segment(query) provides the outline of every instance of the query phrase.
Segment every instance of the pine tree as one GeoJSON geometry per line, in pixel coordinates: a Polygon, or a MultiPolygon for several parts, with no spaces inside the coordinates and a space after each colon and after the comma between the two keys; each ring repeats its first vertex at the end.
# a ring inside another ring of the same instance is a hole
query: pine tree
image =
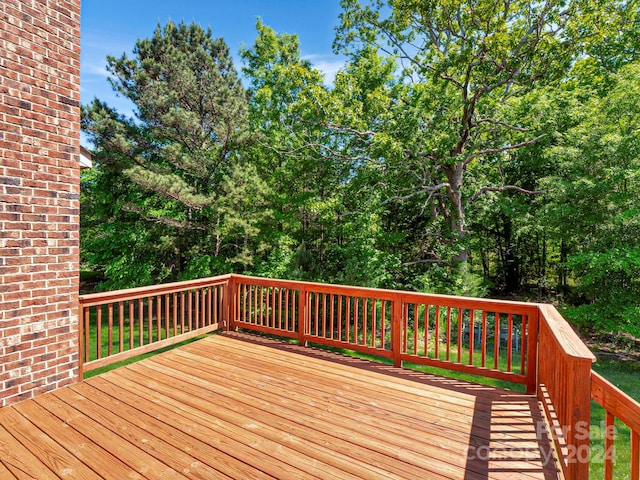
{"type": "MultiPolygon", "coordinates": [[[[110,81],[115,91],[135,104],[135,118],[126,118],[96,98],[83,112],[83,127],[96,147],[97,169],[106,178],[101,182],[103,198],[105,183],[113,182],[106,202],[111,210],[111,221],[124,221],[132,215],[136,222],[142,221],[151,229],[159,230],[164,240],[157,248],[172,254],[139,260],[152,262],[160,258],[165,259],[163,278],[151,278],[150,281],[216,273],[233,268],[234,259],[242,258],[243,266],[252,261],[246,250],[248,240],[257,234],[255,225],[248,225],[241,232],[226,225],[236,214],[228,205],[239,204],[226,198],[237,194],[237,189],[230,189],[230,178],[253,176],[245,193],[256,197],[242,204],[243,214],[249,209],[260,210],[265,187],[247,162],[243,153],[251,141],[248,125],[248,94],[241,84],[224,39],[213,37],[212,32],[194,24],[175,24],[170,22],[163,28],[159,25],[151,38],[138,40],[131,56],[107,57],[110,81]]],[[[96,242],[109,244],[112,232],[104,228],[96,242]]],[[[258,222],[260,215],[249,215],[253,222],[258,222]]]]}

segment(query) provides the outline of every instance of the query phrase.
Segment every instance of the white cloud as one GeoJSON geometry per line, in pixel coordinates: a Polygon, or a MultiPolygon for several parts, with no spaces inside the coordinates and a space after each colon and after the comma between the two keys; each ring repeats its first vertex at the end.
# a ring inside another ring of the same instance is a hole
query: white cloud
{"type": "Polygon", "coordinates": [[[105,78],[109,76],[109,73],[104,65],[93,63],[90,63],[81,65],[82,74],[99,76],[105,78]]]}
{"type": "Polygon", "coordinates": [[[321,71],[324,75],[325,84],[329,85],[333,84],[336,73],[345,66],[345,60],[334,55],[322,54],[310,54],[302,56],[303,60],[307,60],[312,63],[314,67],[321,71]]]}

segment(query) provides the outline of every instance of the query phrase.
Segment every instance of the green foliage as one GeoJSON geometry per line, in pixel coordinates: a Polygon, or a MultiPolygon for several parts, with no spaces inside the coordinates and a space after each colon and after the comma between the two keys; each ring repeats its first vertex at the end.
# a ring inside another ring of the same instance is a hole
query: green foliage
{"type": "Polygon", "coordinates": [[[576,280],[576,291],[580,296],[580,304],[568,310],[567,315],[577,323],[600,330],[624,330],[635,335],[640,334],[640,213],[640,92],[640,65],[635,63],[622,68],[614,78],[615,85],[605,97],[594,96],[577,112],[580,122],[563,136],[563,143],[547,152],[551,157],[558,159],[559,169],[557,174],[544,180],[552,192],[552,203],[548,210],[548,223],[557,225],[557,231],[567,238],[572,248],[565,264],[576,280]]]}
{"type": "Polygon", "coordinates": [[[96,146],[95,169],[82,175],[82,263],[106,277],[103,289],[238,271],[265,276],[419,290],[470,296],[499,295],[564,301],[567,315],[578,324],[599,330],[623,330],[640,336],[640,203],[640,136],[640,65],[638,61],[638,1],[456,2],[370,1],[344,0],[334,47],[348,54],[348,61],[329,86],[319,71],[302,58],[297,35],[276,32],[258,20],[256,42],[241,51],[246,89],[241,85],[224,42],[196,25],[169,24],[137,43],[132,55],[108,59],[114,88],[136,104],[136,118],[125,118],[98,100],[83,108],[83,127],[96,146]]]}
{"type": "Polygon", "coordinates": [[[85,227],[85,237],[90,237],[84,251],[85,261],[97,268],[102,268],[110,286],[125,286],[220,273],[251,264],[260,229],[258,225],[270,212],[263,208],[267,187],[259,177],[255,168],[246,161],[246,151],[252,140],[249,133],[247,93],[241,84],[225,43],[197,25],[174,24],[170,22],[163,28],[158,26],[152,37],[137,41],[132,56],[108,57],[110,80],[115,90],[136,104],[136,118],[125,118],[97,99],[83,110],[83,127],[96,147],[96,183],[86,185],[85,194],[87,209],[94,209],[96,221],[85,227]]]}
{"type": "Polygon", "coordinates": [[[488,282],[482,275],[467,271],[457,272],[441,266],[434,266],[426,273],[416,279],[413,289],[429,293],[449,295],[455,295],[467,297],[485,297],[488,293],[491,285],[488,282]]]}
{"type": "MultiPolygon", "coordinates": [[[[429,208],[433,222],[425,225],[431,236],[437,231],[450,244],[451,260],[467,264],[470,258],[468,209],[473,201],[488,192],[524,190],[520,178],[510,185],[496,166],[507,165],[513,161],[513,153],[536,144],[549,134],[540,128],[537,117],[529,115],[512,118],[503,106],[517,102],[538,88],[556,85],[565,77],[573,62],[588,50],[599,45],[593,38],[595,32],[613,32],[616,28],[605,23],[621,14],[607,10],[614,2],[585,5],[580,1],[514,2],[500,3],[482,0],[470,3],[460,2],[368,1],[342,0],[343,9],[334,48],[349,54],[356,60],[366,52],[380,50],[402,67],[397,73],[400,80],[393,92],[392,113],[381,128],[389,138],[397,139],[395,149],[386,141],[380,154],[374,148],[370,155],[375,160],[384,159],[385,166],[397,170],[396,177],[405,180],[394,184],[396,191],[390,198],[401,201],[413,196],[421,197],[424,206],[429,208]]],[[[434,252],[435,247],[431,246],[423,251],[434,252]]]]}
{"type": "Polygon", "coordinates": [[[368,124],[376,115],[387,114],[380,101],[386,99],[378,78],[380,70],[387,72],[387,79],[392,68],[370,55],[346,74],[339,74],[334,90],[329,92],[322,82],[322,75],[300,56],[297,36],[278,34],[258,21],[258,36],[252,48],[243,50],[242,55],[246,63],[243,72],[250,79],[252,96],[250,107],[252,125],[260,134],[260,142],[252,151],[259,169],[273,188],[270,203],[274,213],[269,230],[265,230],[265,258],[251,270],[257,274],[300,279],[333,281],[377,286],[387,280],[386,257],[377,246],[380,233],[379,199],[371,190],[369,175],[374,175],[366,164],[358,165],[355,150],[359,145],[355,130],[368,124]]]}

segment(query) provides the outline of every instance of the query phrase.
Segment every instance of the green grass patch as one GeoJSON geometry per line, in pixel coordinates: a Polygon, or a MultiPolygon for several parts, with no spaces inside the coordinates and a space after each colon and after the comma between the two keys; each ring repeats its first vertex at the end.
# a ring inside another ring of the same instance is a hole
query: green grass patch
{"type": "Polygon", "coordinates": [[[188,344],[215,334],[214,332],[210,334],[206,334],[191,338],[187,340],[168,346],[137,356],[130,358],[86,372],[83,377],[85,379],[107,372],[120,367],[128,365],[133,363],[156,355],[188,344]]]}
{"type": "MultiPolygon", "coordinates": [[[[520,392],[525,392],[525,386],[523,385],[492,378],[471,374],[458,372],[446,369],[408,362],[403,362],[403,367],[420,372],[432,374],[485,385],[508,389],[520,392]]],[[[360,352],[345,348],[336,347],[310,342],[308,345],[321,349],[354,357],[368,360],[389,365],[393,365],[393,360],[389,358],[360,352]]],[[[506,372],[507,364],[507,360],[505,355],[499,355],[498,368],[506,372]]],[[[461,363],[465,364],[469,364],[469,351],[463,348],[461,354],[461,363]]],[[[487,352],[486,361],[486,365],[493,367],[494,363],[493,353],[487,352]]],[[[457,360],[457,347],[452,346],[450,353],[450,360],[457,360]]],[[[520,357],[514,353],[513,360],[513,366],[520,364],[520,357]]],[[[439,360],[446,360],[446,351],[439,351],[439,360]]],[[[477,359],[474,353],[474,365],[479,366],[482,359],[477,359]]]]}
{"type": "Polygon", "coordinates": [[[109,325],[109,315],[107,307],[102,307],[102,312],[100,326],[100,331],[98,331],[98,316],[96,307],[90,309],[88,344],[86,346],[88,353],[88,361],[91,361],[124,352],[162,340],[168,339],[190,331],[189,325],[185,325],[185,330],[181,329],[181,322],[176,322],[175,327],[173,321],[167,321],[164,316],[159,319],[154,316],[150,321],[146,315],[147,310],[145,305],[143,319],[139,320],[137,308],[134,312],[133,321],[129,321],[129,312],[125,301],[123,309],[123,318],[121,323],[120,319],[119,306],[115,303],[111,317],[111,325],[109,325]],[[100,354],[98,357],[98,349],[100,349],[100,354]]]}
{"type": "MultiPolygon", "coordinates": [[[[152,317],[150,325],[148,317],[143,316],[141,326],[137,309],[134,309],[133,322],[129,322],[129,315],[128,302],[123,303],[122,321],[121,323],[118,303],[114,305],[111,317],[111,327],[109,323],[109,314],[106,306],[98,307],[102,309],[100,329],[98,333],[98,319],[97,308],[90,309],[88,345],[87,346],[90,361],[127,351],[188,332],[188,326],[182,331],[179,323],[175,329],[172,321],[168,321],[162,316],[158,322],[158,317],[152,317]],[[98,346],[100,350],[100,357],[98,357],[98,346]],[[122,346],[119,338],[122,337],[122,346]]],[[[86,372],[83,378],[88,378],[135,362],[189,343],[207,336],[201,335],[196,337],[146,353],[86,372]]],[[[145,303],[143,312],[147,312],[145,303]]]]}

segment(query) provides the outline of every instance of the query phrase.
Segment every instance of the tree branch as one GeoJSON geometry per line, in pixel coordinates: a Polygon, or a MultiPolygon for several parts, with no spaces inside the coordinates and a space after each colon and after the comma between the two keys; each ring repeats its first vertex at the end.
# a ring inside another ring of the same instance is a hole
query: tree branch
{"type": "Polygon", "coordinates": [[[327,128],[338,131],[351,133],[360,136],[373,136],[377,132],[371,131],[360,131],[353,128],[348,127],[335,124],[331,122],[325,122],[324,125],[327,128]]]}
{"type": "Polygon", "coordinates": [[[406,262],[402,263],[402,266],[412,266],[420,264],[425,264],[446,263],[451,263],[447,260],[446,260],[438,258],[435,258],[431,259],[424,259],[410,262],[406,262]]]}
{"type": "Polygon", "coordinates": [[[131,204],[127,204],[122,207],[123,210],[131,213],[135,213],[145,220],[184,230],[194,230],[207,231],[206,227],[192,223],[193,222],[180,221],[167,217],[152,217],[145,215],[143,211],[140,207],[131,204]]]}
{"type": "Polygon", "coordinates": [[[434,186],[426,187],[414,192],[408,194],[403,196],[399,196],[389,197],[380,204],[383,205],[392,201],[403,201],[425,193],[430,193],[430,197],[443,188],[450,187],[449,182],[445,182],[434,186]]]}
{"type": "Polygon", "coordinates": [[[503,147],[483,150],[474,153],[465,159],[466,160],[462,163],[466,166],[473,160],[479,156],[492,154],[499,153],[511,150],[515,150],[523,147],[531,145],[535,143],[546,136],[546,134],[541,134],[533,139],[515,144],[509,145],[503,147]]]}
{"type": "Polygon", "coordinates": [[[351,156],[343,154],[322,143],[312,142],[306,143],[298,147],[290,149],[279,149],[268,143],[264,142],[258,142],[258,144],[280,155],[292,158],[309,158],[309,155],[303,152],[308,149],[313,151],[316,155],[323,156],[320,150],[323,150],[329,154],[332,159],[348,162],[356,162],[365,161],[374,164],[380,164],[380,162],[363,155],[357,155],[351,156]]]}
{"type": "MultiPolygon", "coordinates": [[[[379,22],[369,22],[374,26],[380,30],[386,38],[389,44],[400,52],[402,58],[404,58],[414,65],[419,69],[423,68],[437,74],[437,69],[431,65],[427,63],[422,64],[416,60],[415,56],[410,55],[395,35],[394,35],[379,22]]],[[[437,75],[442,79],[450,82],[458,88],[463,88],[463,86],[460,82],[450,75],[449,75],[444,72],[442,72],[437,75]]],[[[380,45],[378,45],[382,50],[390,54],[394,52],[389,52],[380,45]]],[[[398,56],[396,53],[394,56],[398,56]]]]}
{"type": "Polygon", "coordinates": [[[486,119],[481,119],[475,122],[474,126],[476,127],[483,123],[488,123],[494,125],[502,126],[509,129],[521,132],[528,132],[528,129],[523,127],[519,127],[507,123],[502,121],[485,118],[486,119]]]}
{"type": "Polygon", "coordinates": [[[472,203],[485,193],[490,192],[516,191],[523,194],[532,195],[538,195],[546,192],[544,191],[536,191],[528,190],[518,186],[512,185],[504,185],[499,187],[483,187],[477,192],[469,198],[468,203],[470,204],[472,203]]]}

